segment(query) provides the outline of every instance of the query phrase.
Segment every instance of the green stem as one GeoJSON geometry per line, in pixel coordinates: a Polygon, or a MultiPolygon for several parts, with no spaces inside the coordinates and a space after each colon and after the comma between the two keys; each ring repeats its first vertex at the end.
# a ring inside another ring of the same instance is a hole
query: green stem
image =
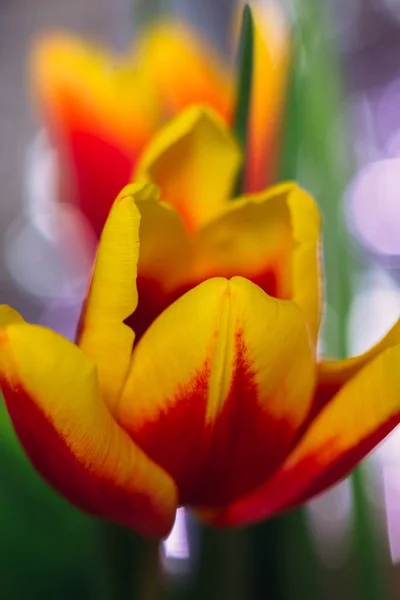
{"type": "Polygon", "coordinates": [[[133,597],[136,597],[140,600],[157,600],[161,598],[163,594],[163,586],[162,573],[160,567],[160,545],[158,541],[146,540],[143,544],[141,561],[142,569],[141,567],[138,595],[133,597]]]}
{"type": "Polygon", "coordinates": [[[358,578],[359,584],[358,593],[360,600],[380,600],[389,597],[389,591],[383,572],[382,549],[383,551],[381,540],[375,523],[371,516],[371,510],[365,488],[364,473],[363,467],[358,467],[353,473],[351,479],[354,507],[354,516],[353,521],[355,549],[359,576],[358,578]]]}
{"type": "Polygon", "coordinates": [[[159,600],[162,596],[162,581],[159,563],[159,542],[146,540],[117,525],[107,522],[99,522],[101,541],[100,547],[103,557],[103,592],[102,596],[106,600],[159,600]]]}
{"type": "Polygon", "coordinates": [[[232,530],[217,530],[201,525],[200,534],[200,551],[198,569],[194,579],[194,594],[190,597],[196,600],[219,600],[224,597],[230,600],[246,600],[253,597],[249,588],[249,575],[247,571],[249,559],[248,553],[249,547],[249,539],[248,530],[244,529],[232,530]]]}
{"type": "Polygon", "coordinates": [[[263,600],[267,598],[275,600],[282,600],[304,598],[309,600],[321,598],[318,576],[318,565],[308,527],[306,512],[302,508],[278,517],[252,528],[253,554],[254,600],[263,600]]]}
{"type": "Polygon", "coordinates": [[[104,596],[105,600],[124,600],[132,597],[132,589],[134,585],[132,578],[132,566],[131,562],[132,552],[132,544],[129,532],[121,527],[108,522],[99,521],[100,543],[100,547],[103,578],[103,583],[105,591],[104,596]]]}

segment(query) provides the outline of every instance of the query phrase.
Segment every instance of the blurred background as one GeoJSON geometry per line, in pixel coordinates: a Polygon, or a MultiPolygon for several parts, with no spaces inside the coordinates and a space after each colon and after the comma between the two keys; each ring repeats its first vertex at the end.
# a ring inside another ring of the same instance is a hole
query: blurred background
{"type": "MultiPolygon", "coordinates": [[[[33,39],[48,28],[66,28],[123,51],[146,20],[158,13],[171,11],[182,16],[212,37],[223,55],[227,53],[233,0],[146,0],[0,0],[0,301],[14,306],[28,321],[44,323],[70,336],[73,329],[89,264],[74,265],[72,274],[38,216],[52,195],[52,158],[31,101],[27,61],[33,39]]],[[[400,315],[400,0],[318,0],[323,9],[323,38],[332,49],[340,73],[341,105],[331,118],[330,144],[336,145],[335,130],[346,129],[346,171],[337,200],[344,225],[342,242],[352,270],[351,302],[346,317],[349,355],[362,352],[383,335],[400,315]]],[[[2,407],[0,414],[0,597],[5,600],[88,598],[111,598],[114,581],[113,562],[127,561],[128,571],[137,568],[120,548],[135,546],[134,537],[78,513],[45,486],[24,458],[2,407]]],[[[368,460],[363,469],[363,508],[357,508],[351,483],[346,481],[311,503],[301,515],[306,528],[307,552],[303,552],[295,520],[279,530],[280,550],[279,577],[290,582],[283,592],[259,597],[312,598],[400,598],[400,435],[395,432],[368,460]],[[364,545],[380,568],[369,594],[359,588],[359,552],[364,545]],[[312,595],[301,582],[311,570],[320,590],[312,595]]],[[[191,579],[195,581],[201,569],[200,539],[206,539],[186,515],[180,513],[175,529],[163,549],[163,565],[172,597],[183,597],[191,579]]],[[[284,2],[295,27],[300,14],[302,1],[284,2]]],[[[334,332],[337,306],[328,303],[328,319],[334,332]]],[[[65,230],[77,226],[73,215],[65,215],[65,230]]],[[[228,570],[236,569],[237,554],[227,566],[228,570]]],[[[257,582],[267,567],[261,562],[257,582]]],[[[316,184],[313,190],[316,195],[324,189],[316,184]]],[[[307,185],[309,174],[299,173],[307,185]]],[[[341,150],[332,152],[340,162],[341,150]]],[[[273,525],[265,535],[274,537],[273,525]]],[[[311,37],[322,33],[311,29],[311,37]]],[[[258,554],[250,557],[257,564],[258,554]]]]}

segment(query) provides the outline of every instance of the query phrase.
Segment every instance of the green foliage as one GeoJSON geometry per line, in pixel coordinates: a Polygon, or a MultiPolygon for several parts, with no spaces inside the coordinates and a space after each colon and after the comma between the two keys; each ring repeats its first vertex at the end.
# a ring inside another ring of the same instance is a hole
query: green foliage
{"type": "Polygon", "coordinates": [[[324,256],[326,279],[326,298],[329,310],[324,337],[329,355],[344,356],[346,352],[346,341],[347,321],[351,296],[349,258],[341,206],[344,188],[350,176],[351,163],[348,144],[345,138],[347,129],[346,116],[342,95],[338,61],[329,30],[326,4],[313,0],[297,0],[295,4],[296,10],[292,68],[289,83],[289,90],[280,175],[281,179],[295,179],[315,196],[323,214],[324,256]]]}
{"type": "Polygon", "coordinates": [[[98,551],[97,522],[74,509],[48,487],[33,469],[18,442],[12,428],[3,400],[0,396],[0,517],[0,565],[1,597],[8,600],[31,600],[35,598],[46,600],[77,598],[82,600],[102,598],[100,591],[103,586],[98,574],[104,570],[98,566],[102,558],[98,551]]]}
{"type": "MultiPolygon", "coordinates": [[[[344,189],[351,174],[352,157],[349,148],[346,108],[343,102],[338,60],[328,26],[329,18],[327,5],[319,0],[295,0],[296,25],[292,67],[290,79],[280,178],[295,179],[313,194],[321,209],[323,217],[323,246],[325,273],[326,315],[323,337],[325,351],[328,355],[339,358],[347,356],[347,328],[352,292],[352,280],[355,266],[350,259],[349,248],[343,218],[342,201],[344,189]]],[[[359,565],[358,598],[376,600],[385,598],[387,590],[382,577],[379,540],[371,520],[372,516],[365,494],[362,472],[357,470],[352,477],[354,508],[354,551],[359,565]]]]}
{"type": "MultiPolygon", "coordinates": [[[[233,120],[233,130],[241,148],[244,159],[245,161],[246,153],[247,141],[252,88],[253,70],[254,36],[254,28],[251,8],[246,4],[243,11],[242,23],[239,46],[239,57],[236,98],[236,102],[233,120]]],[[[241,193],[242,189],[244,165],[238,177],[234,196],[241,193]]]]}

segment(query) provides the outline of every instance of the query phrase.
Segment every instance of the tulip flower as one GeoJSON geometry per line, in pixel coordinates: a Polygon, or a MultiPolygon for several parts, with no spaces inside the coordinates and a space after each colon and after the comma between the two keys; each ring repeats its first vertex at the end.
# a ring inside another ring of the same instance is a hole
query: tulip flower
{"type": "MultiPolygon", "coordinates": [[[[58,152],[60,166],[59,198],[78,205],[95,233],[99,236],[112,203],[122,187],[128,183],[144,148],[161,124],[191,104],[207,104],[219,113],[226,123],[230,122],[235,103],[235,73],[212,48],[209,40],[204,40],[186,24],[176,21],[163,21],[148,28],[127,55],[119,57],[76,37],[62,33],[47,34],[37,42],[32,58],[32,78],[34,94],[52,141],[58,152]]],[[[262,190],[274,178],[274,158],[284,100],[289,57],[289,35],[280,13],[272,4],[267,11],[256,10],[253,92],[249,141],[249,157],[247,175],[247,190],[262,190]]]]}
{"type": "Polygon", "coordinates": [[[396,324],[386,337],[366,354],[339,362],[319,359],[316,349],[321,310],[320,217],[315,201],[293,182],[228,201],[242,161],[238,148],[223,120],[207,108],[190,108],[160,131],[141,158],[136,173],[137,182],[124,189],[113,204],[99,242],[96,261],[75,344],[42,327],[25,323],[9,306],[0,308],[0,384],[15,430],[34,465],[53,486],[78,507],[132,528],[145,536],[163,537],[170,531],[178,505],[189,506],[211,524],[229,526],[251,523],[303,503],[341,479],[400,422],[400,323],[396,324]]]}

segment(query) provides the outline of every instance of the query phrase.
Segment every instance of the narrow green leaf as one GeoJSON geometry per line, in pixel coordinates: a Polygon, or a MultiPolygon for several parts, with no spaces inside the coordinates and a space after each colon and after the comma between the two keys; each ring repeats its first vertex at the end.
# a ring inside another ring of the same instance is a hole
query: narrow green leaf
{"type": "Polygon", "coordinates": [[[233,120],[233,131],[237,139],[242,150],[244,163],[238,178],[235,191],[238,195],[242,190],[248,132],[249,117],[251,101],[253,70],[254,36],[254,28],[251,8],[246,4],[243,11],[242,23],[239,47],[239,61],[236,100],[236,105],[233,120]]]}
{"type": "MultiPolygon", "coordinates": [[[[344,188],[350,176],[352,162],[346,137],[345,118],[338,61],[327,28],[327,10],[319,0],[295,0],[296,11],[297,39],[294,45],[293,70],[289,85],[289,92],[280,176],[284,178],[294,178],[315,195],[324,217],[324,257],[326,277],[326,297],[328,308],[323,336],[327,355],[341,358],[347,356],[347,331],[348,317],[352,299],[352,282],[355,266],[349,252],[342,215],[341,204],[344,188]]],[[[354,503],[354,534],[353,545],[359,568],[357,597],[370,600],[383,600],[387,595],[382,569],[380,537],[375,527],[365,494],[362,472],[358,468],[351,478],[354,503]]]]}

